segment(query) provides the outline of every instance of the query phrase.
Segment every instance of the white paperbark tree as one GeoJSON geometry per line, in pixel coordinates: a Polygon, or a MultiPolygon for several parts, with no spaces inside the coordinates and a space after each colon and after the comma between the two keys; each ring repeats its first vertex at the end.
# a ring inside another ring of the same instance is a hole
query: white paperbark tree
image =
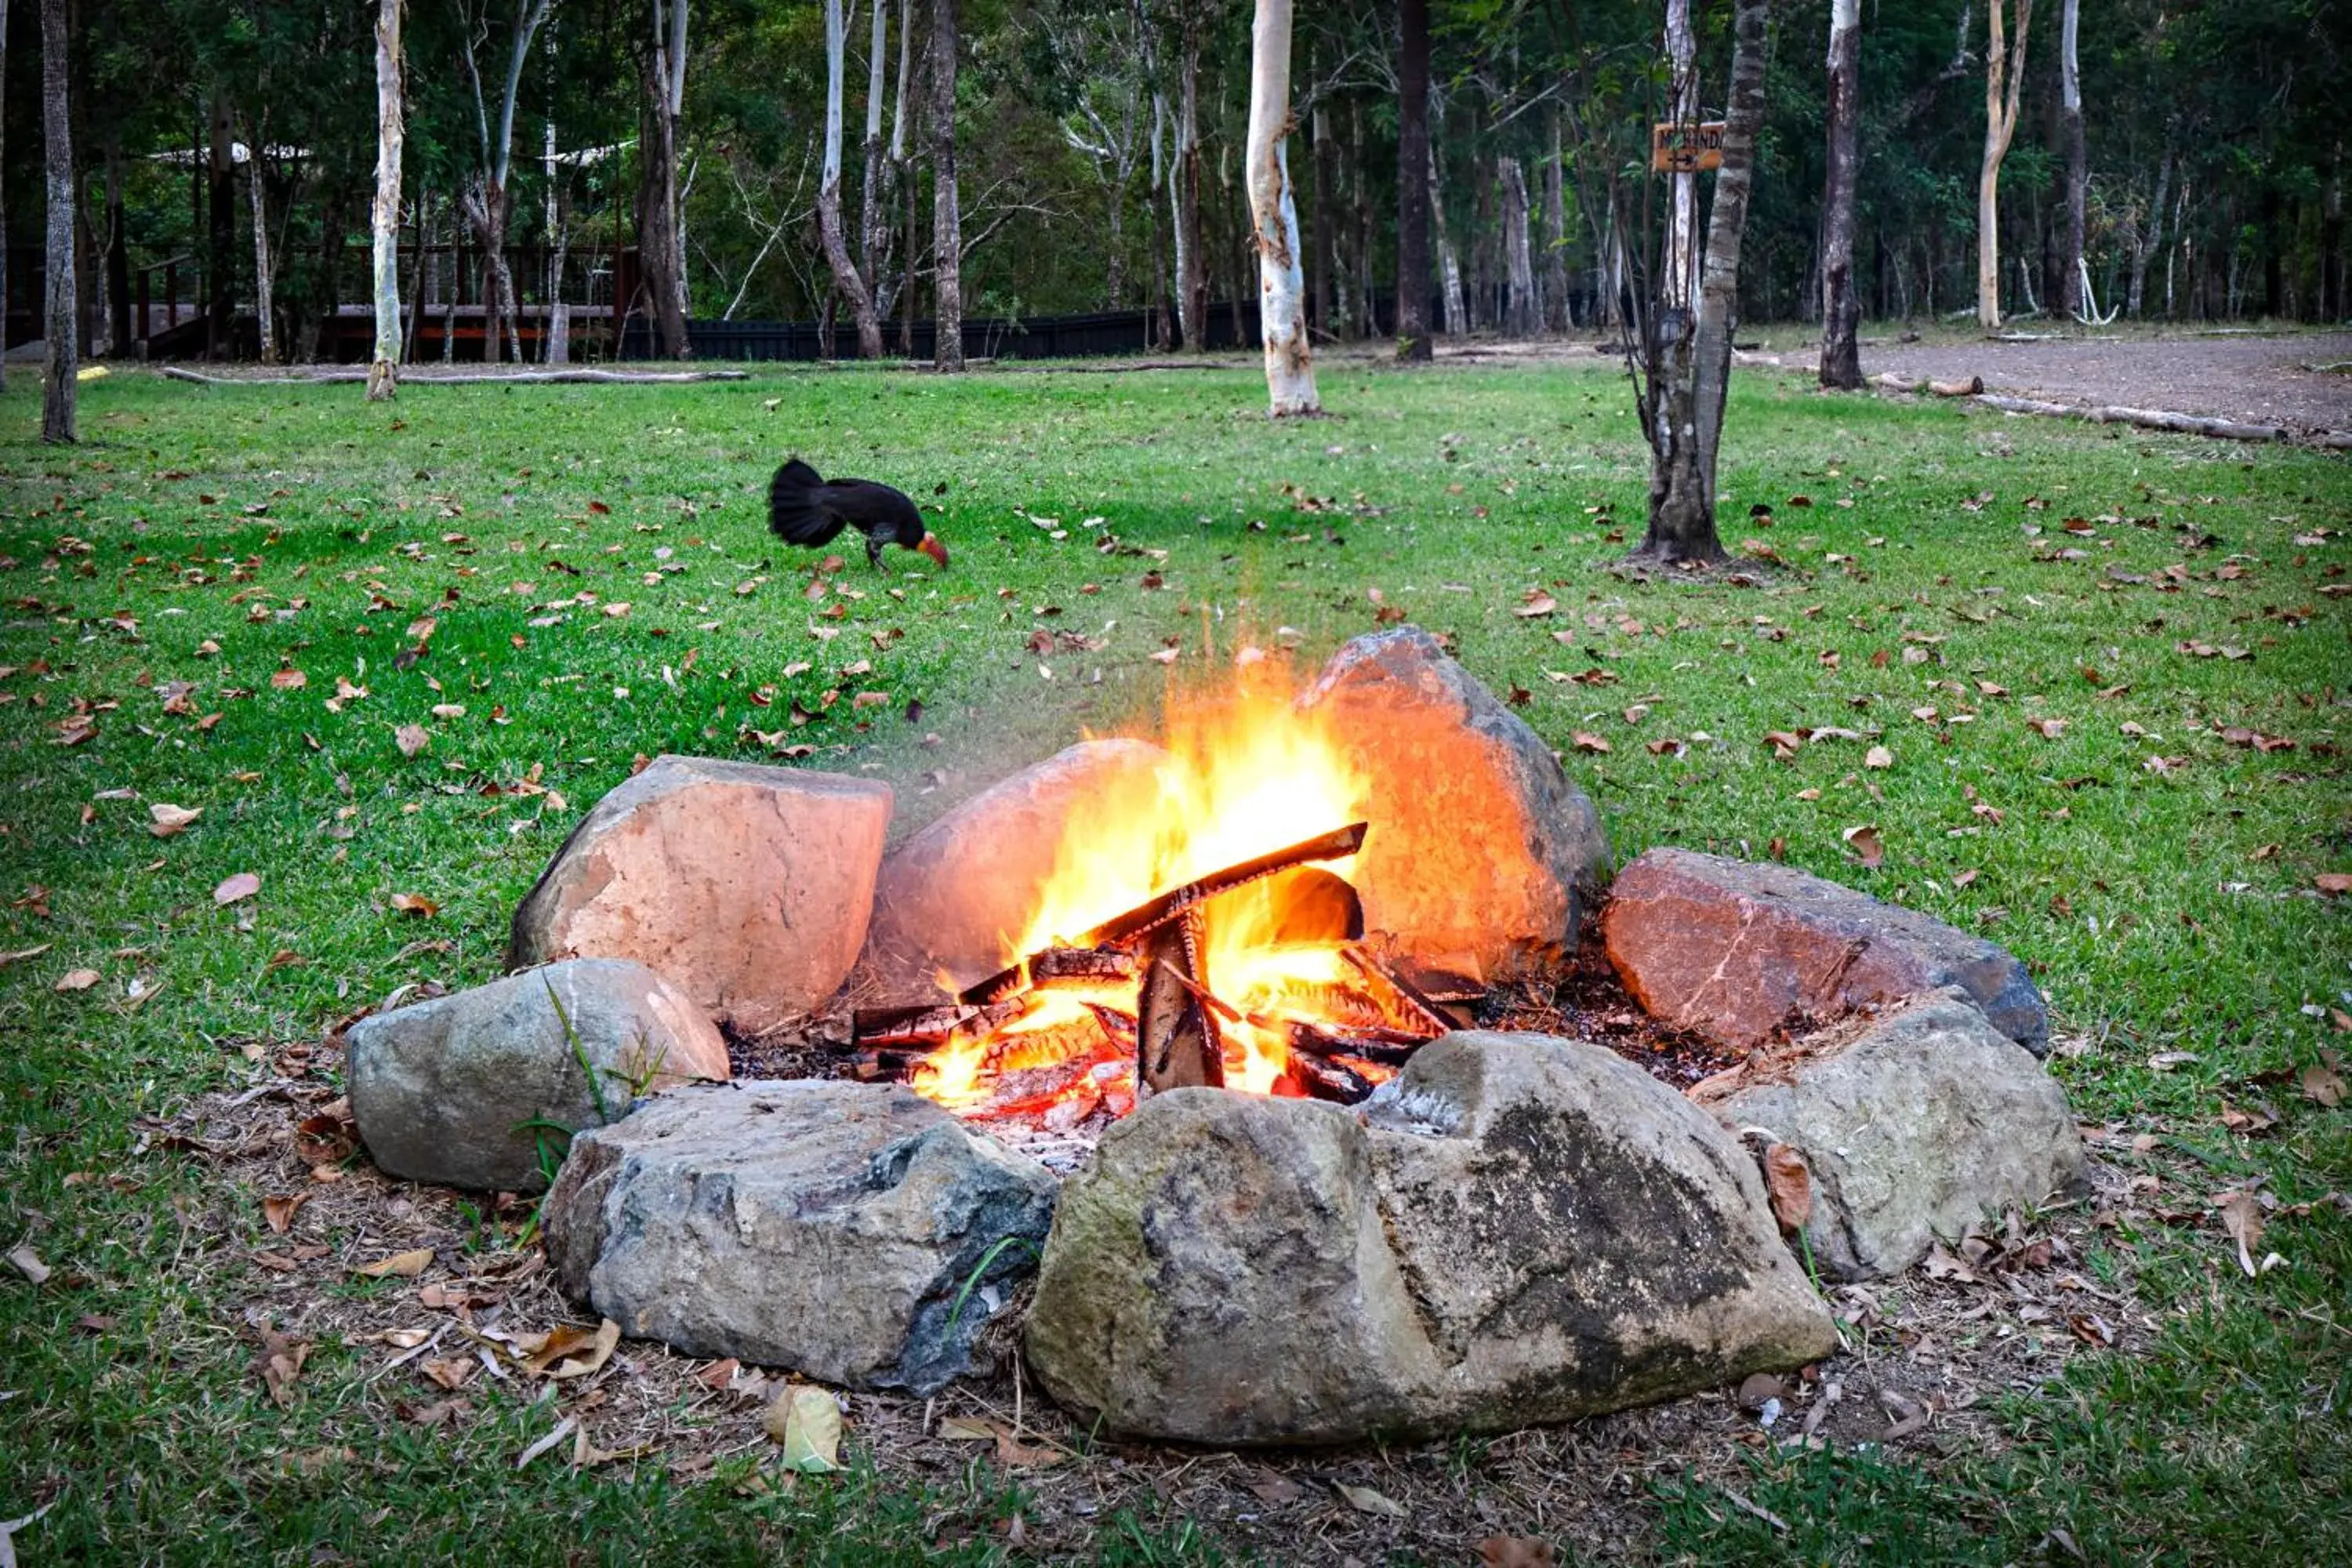
{"type": "Polygon", "coordinates": [[[2095,304],[2088,300],[2085,255],[2087,157],[2078,54],[2079,0],[2063,0],[2062,14],[2061,83],[2062,112],[2066,145],[2066,174],[2067,232],[2063,291],[2063,302],[2069,313],[2081,320],[2095,304]]]}
{"type": "Polygon", "coordinates": [[[45,443],[68,444],[77,441],[76,413],[79,372],[71,121],[68,94],[68,0],[41,0],[43,108],[46,174],[46,310],[42,438],[45,443]]]}
{"type": "Polygon", "coordinates": [[[256,273],[256,312],[260,363],[273,364],[278,359],[275,331],[274,300],[275,268],[268,231],[263,146],[267,130],[267,114],[249,120],[247,167],[251,212],[256,273]]]}
{"type": "Polygon", "coordinates": [[[375,190],[372,209],[372,279],[375,332],[366,391],[367,402],[388,401],[395,395],[402,342],[397,270],[398,222],[401,200],[404,128],[402,103],[402,0],[381,0],[375,31],[379,137],[375,190]]]}
{"type": "Polygon", "coordinates": [[[552,0],[519,0],[514,16],[508,68],[494,131],[475,56],[477,37],[470,30],[466,36],[465,60],[477,110],[479,163],[471,189],[460,193],[464,211],[480,246],[488,272],[490,310],[485,322],[484,358],[491,361],[500,357],[499,336],[502,326],[512,360],[522,360],[516,297],[506,251],[507,226],[512,212],[511,175],[513,127],[520,80],[534,36],[548,16],[552,0]]]}
{"type": "Polygon", "coordinates": [[[841,195],[845,60],[845,21],[843,0],[824,0],[827,75],[824,157],[818,196],[820,239],[837,289],[849,303],[857,331],[861,358],[879,359],[883,352],[881,331],[867,283],[850,256],[842,219],[841,195]]]}
{"type": "Polygon", "coordinates": [[[1293,0],[1255,0],[1245,174],[1260,278],[1261,326],[1271,413],[1276,418],[1321,413],[1312,365],[1294,191],[1288,173],[1285,145],[1291,121],[1289,92],[1293,0]]]}
{"type": "Polygon", "coordinates": [[[1197,108],[1199,25],[1192,5],[1182,6],[1181,57],[1171,178],[1170,183],[1178,325],[1183,349],[1192,353],[1205,348],[1208,289],[1205,258],[1202,253],[1200,202],[1201,152],[1197,108]]]}
{"type": "MultiPolygon", "coordinates": [[[[1670,206],[1659,303],[1659,330],[1687,327],[1696,299],[1697,283],[1697,177],[1696,172],[1675,172],[1669,176],[1670,206]]],[[[1679,128],[1695,128],[1698,121],[1698,83],[1696,59],[1696,47],[1690,21],[1690,0],[1667,0],[1664,44],[1670,69],[1670,121],[1679,128]]]]}
{"type": "Polygon", "coordinates": [[[1516,337],[1532,336],[1538,330],[1541,315],[1529,238],[1530,204],[1523,166],[1517,157],[1504,155],[1496,160],[1507,289],[1505,330],[1516,337]]]}
{"type": "Polygon", "coordinates": [[[1980,174],[1978,209],[1978,311],[1980,327],[1989,332],[2000,326],[1998,184],[2000,172],[2018,121],[2025,72],[2026,48],[2033,0],[2016,0],[2017,22],[2014,43],[2004,48],[2004,14],[2010,0],[1989,0],[1989,44],[1986,60],[1986,132],[1980,174]]]}

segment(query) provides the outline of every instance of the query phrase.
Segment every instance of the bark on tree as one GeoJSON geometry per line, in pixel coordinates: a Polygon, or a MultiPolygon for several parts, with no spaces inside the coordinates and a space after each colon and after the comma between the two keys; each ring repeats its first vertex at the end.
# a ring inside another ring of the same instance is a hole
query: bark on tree
{"type": "Polygon", "coordinates": [[[402,342],[396,265],[404,134],[402,101],[402,0],[380,0],[375,33],[379,138],[375,190],[372,209],[372,278],[375,331],[366,393],[368,402],[388,401],[395,395],[402,342]]]}
{"type": "Polygon", "coordinates": [[[1171,188],[1178,327],[1185,352],[1204,350],[1208,311],[1208,279],[1202,245],[1200,190],[1202,170],[1198,124],[1199,21],[1193,5],[1182,5],[1179,91],[1171,188]]]}
{"type": "Polygon", "coordinates": [[[1671,355],[1655,350],[1641,413],[1653,454],[1647,532],[1636,554],[1666,563],[1711,563],[1724,559],[1714,514],[1717,464],[1737,318],[1738,269],[1752,182],[1753,150],[1762,116],[1769,0],[1737,0],[1728,109],[1708,233],[1696,326],[1685,353],[1671,355]],[[1669,367],[1682,377],[1677,381],[1662,381],[1669,367]]]}
{"type": "Polygon", "coordinates": [[[857,334],[861,359],[880,359],[883,350],[881,328],[866,282],[849,255],[841,213],[841,158],[844,132],[844,79],[845,72],[845,25],[843,0],[824,0],[827,61],[827,83],[824,160],[818,196],[820,238],[837,291],[848,301],[857,334]]]}
{"type": "MultiPolygon", "coordinates": [[[[5,178],[0,178],[0,322],[5,322],[6,302],[10,297],[7,261],[7,213],[5,178]]],[[[0,0],[0,171],[7,167],[5,151],[5,90],[7,54],[6,39],[8,7],[7,0],[0,0]]],[[[5,391],[5,354],[0,354],[0,392],[5,391]]]]}
{"type": "MultiPolygon", "coordinates": [[[[1669,174],[1670,209],[1658,318],[1661,330],[1679,328],[1687,333],[1697,288],[1697,176],[1694,171],[1669,174]]],[[[1669,120],[1677,127],[1695,128],[1697,123],[1699,100],[1696,39],[1690,24],[1690,0],[1667,0],[1664,46],[1669,66],[1669,120]]]]}
{"type": "Polygon", "coordinates": [[[1401,0],[1397,7],[1397,358],[1427,363],[1434,350],[1430,342],[1430,0],[1401,0]]]}
{"type": "Polygon", "coordinates": [[[1255,0],[1245,174],[1255,247],[1258,259],[1261,331],[1272,417],[1311,416],[1321,412],[1313,370],[1298,243],[1295,195],[1287,170],[1286,142],[1291,121],[1289,86],[1293,0],[1255,0]]]}
{"type": "Polygon", "coordinates": [[[1989,42],[1986,62],[1986,130],[1978,202],[1978,314],[1980,327],[1989,332],[2000,325],[1998,184],[2000,170],[2017,124],[2025,74],[2026,48],[2033,0],[2016,0],[2017,26],[2014,42],[2004,48],[2004,13],[2011,0],[1988,0],[1989,42]]]}
{"type": "Polygon", "coordinates": [[[1554,333],[1565,333],[1573,327],[1567,259],[1567,224],[1561,114],[1557,101],[1546,101],[1546,135],[1549,151],[1543,168],[1544,262],[1541,270],[1545,331],[1554,333]]]}
{"type": "Polygon", "coordinates": [[[2168,125],[2167,141],[2160,159],[2153,195],[2144,219],[2137,223],[2126,311],[2136,320],[2141,314],[2147,268],[2161,246],[2165,226],[2165,208],[2169,194],[2173,170],[2172,128],[2168,125]]]}
{"type": "Polygon", "coordinates": [[[959,40],[956,0],[933,0],[930,68],[932,93],[933,232],[936,328],[935,367],[941,372],[959,373],[964,369],[961,280],[961,238],[956,162],[956,86],[959,40]]]}
{"type": "Polygon", "coordinates": [[[1529,238],[1531,211],[1523,169],[1518,158],[1506,155],[1497,160],[1507,294],[1505,330],[1517,338],[1530,336],[1538,330],[1539,312],[1529,238]]]}
{"type": "MultiPolygon", "coordinates": [[[[900,0],[900,32],[895,101],[888,160],[889,178],[887,185],[894,200],[886,202],[881,220],[887,226],[900,217],[894,197],[902,190],[906,197],[901,249],[904,258],[897,285],[902,308],[898,345],[900,357],[911,357],[916,290],[915,187],[906,144],[915,27],[914,0],[900,0]]],[[[888,314],[889,289],[877,286],[877,314],[888,314]]],[[[877,279],[881,265],[876,264],[877,279]]]]}
{"type": "Polygon", "coordinates": [[[466,216],[481,247],[488,276],[483,356],[487,362],[501,357],[500,342],[505,341],[507,356],[519,363],[522,358],[516,294],[505,244],[512,210],[511,174],[513,125],[521,78],[535,35],[545,21],[553,0],[517,0],[509,61],[495,128],[488,114],[472,39],[467,40],[464,58],[473,90],[478,137],[479,162],[471,188],[461,195],[466,216]]]}
{"type": "Polygon", "coordinates": [[[42,0],[40,16],[47,206],[45,357],[42,440],[53,444],[75,443],[79,361],[76,338],[77,305],[74,247],[75,223],[68,51],[68,0],[42,0]]]}
{"type": "Polygon", "coordinates": [[[1318,103],[1311,117],[1314,177],[1315,181],[1312,211],[1312,241],[1306,251],[1314,325],[1328,339],[1336,338],[1334,272],[1336,265],[1338,149],[1325,108],[1318,103]]]}
{"type": "Polygon", "coordinates": [[[247,165],[252,221],[256,284],[256,314],[260,363],[269,364],[277,363],[274,304],[275,273],[268,220],[263,145],[267,126],[266,115],[250,122],[247,165]]]}
{"type": "Polygon", "coordinates": [[[231,353],[235,295],[236,263],[233,136],[229,105],[225,95],[215,88],[210,103],[206,202],[207,253],[206,358],[221,358],[231,353]]]}
{"type": "Polygon", "coordinates": [[[636,215],[640,270],[660,357],[682,360],[692,354],[686,322],[685,258],[678,208],[677,128],[683,103],[688,0],[652,0],[650,43],[641,60],[641,175],[636,215]]]}
{"type": "Polygon", "coordinates": [[[887,182],[888,164],[883,154],[882,128],[885,98],[888,0],[874,0],[870,31],[861,196],[858,266],[867,284],[878,326],[879,318],[887,314],[882,276],[888,229],[886,215],[888,203],[887,182]]]}
{"type": "Polygon", "coordinates": [[[2061,107],[2066,147],[2066,229],[2063,272],[2062,297],[2068,314],[2081,320],[2090,303],[2084,299],[2087,157],[2077,52],[2079,0],[2063,0],[2062,15],[2061,107]]]}
{"type": "Polygon", "coordinates": [[[1819,373],[1819,384],[1830,390],[1858,390],[1863,384],[1857,342],[1860,304],[1853,275],[1857,162],[1860,0],[1833,0],[1827,61],[1827,147],[1822,223],[1822,339],[1819,373]]]}
{"type": "Polygon", "coordinates": [[[133,335],[131,323],[132,309],[123,178],[125,161],[120,126],[109,126],[106,147],[106,235],[104,249],[109,353],[117,355],[130,354],[133,335]]]}
{"type": "MultiPolygon", "coordinates": [[[[1468,329],[1458,258],[1446,221],[1443,197],[1443,176],[1438,150],[1439,134],[1432,134],[1428,140],[1424,185],[1442,285],[1443,330],[1448,337],[1461,337],[1468,329]]],[[[1429,104],[1429,117],[1433,132],[1442,132],[1437,102],[1433,97],[1429,104]]]]}

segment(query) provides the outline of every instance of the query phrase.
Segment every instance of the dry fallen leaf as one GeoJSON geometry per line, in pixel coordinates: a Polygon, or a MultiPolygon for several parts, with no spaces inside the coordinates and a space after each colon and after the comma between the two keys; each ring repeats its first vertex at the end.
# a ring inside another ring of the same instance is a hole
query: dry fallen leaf
{"type": "Polygon", "coordinates": [[[2243,1188],[2234,1188],[2217,1198],[2214,1205],[2230,1235],[2237,1242],[2238,1259],[2247,1276],[2252,1279],[2259,1272],[2252,1251],[2260,1242],[2263,1228],[2263,1220],[2258,1200],[2252,1192],[2243,1188]]]}
{"type": "Polygon", "coordinates": [[[272,1401],[282,1407],[290,1404],[294,1383],[311,1346],[310,1342],[290,1340],[272,1327],[265,1325],[258,1330],[263,1343],[254,1360],[272,1401]]]}
{"type": "Polygon", "coordinates": [[[394,731],[395,743],[403,756],[413,758],[430,745],[430,735],[420,724],[409,723],[398,726],[394,731]]]}
{"type": "Polygon", "coordinates": [[[263,1202],[264,1216],[270,1231],[278,1234],[287,1234],[297,1211],[310,1199],[308,1194],[265,1196],[263,1202]]]}
{"type": "Polygon", "coordinates": [[[235,874],[226,879],[214,889],[213,898],[216,906],[224,907],[256,896],[261,889],[261,879],[257,874],[247,871],[235,874]]]}
{"type": "Polygon", "coordinates": [[[1764,1152],[1764,1168],[1775,1218],[1785,1232],[1801,1231],[1811,1216],[1813,1199],[1810,1169],[1801,1152],[1791,1145],[1774,1142],[1764,1152]]]}
{"type": "Polygon", "coordinates": [[[1874,825],[1861,825],[1843,830],[1842,838],[1856,851],[1866,868],[1876,868],[1883,863],[1884,847],[1874,825]]]}
{"type": "Polygon", "coordinates": [[[405,892],[391,895],[389,901],[391,908],[398,912],[422,918],[428,918],[437,913],[439,906],[428,898],[405,892]]]}
{"type": "Polygon", "coordinates": [[[1529,618],[1549,616],[1558,608],[1557,600],[1540,589],[1530,589],[1523,597],[1523,603],[1513,612],[1517,616],[1529,618]]]}
{"type": "Polygon", "coordinates": [[[7,1255],[9,1262],[33,1285],[39,1286],[49,1277],[51,1271],[28,1243],[14,1247],[7,1255]]]}
{"type": "Polygon", "coordinates": [[[2327,896],[2337,896],[2352,893],[2352,873],[2323,873],[2315,878],[2315,885],[2318,891],[2327,896]]]}
{"type": "Polygon", "coordinates": [[[2300,1076],[2300,1089],[2305,1098],[2324,1107],[2333,1108],[2344,1103],[2347,1094],[2347,1086],[2339,1069],[2340,1063],[2335,1052],[2324,1052],[2324,1062],[2304,1068],[2300,1076]]]}
{"type": "Polygon", "coordinates": [[[1372,1489],[1334,1482],[1335,1489],[1346,1502],[1360,1512],[1384,1517],[1401,1519],[1408,1517],[1406,1509],[1395,1500],[1372,1489]]]}
{"type": "Polygon", "coordinates": [[[946,1441],[992,1441],[996,1434],[995,1425],[982,1418],[963,1415],[949,1415],[940,1421],[935,1436],[946,1441]]]}
{"type": "Polygon", "coordinates": [[[1601,736],[1592,732],[1579,730],[1573,732],[1571,738],[1572,747],[1580,752],[1595,754],[1608,754],[1612,750],[1610,742],[1601,736]]]}
{"type": "Polygon", "coordinates": [[[157,802],[150,805],[152,821],[149,831],[156,837],[168,837],[179,833],[196,821],[202,815],[202,808],[188,809],[166,803],[157,802]]]}
{"type": "Polygon", "coordinates": [[[1552,1543],[1540,1539],[1497,1535],[1482,1540],[1476,1547],[1482,1568],[1555,1568],[1557,1559],[1552,1543]]]}
{"type": "Polygon", "coordinates": [[[445,1389],[455,1392],[464,1387],[474,1373],[478,1363],[470,1359],[435,1359],[422,1363],[420,1370],[436,1384],[445,1389]]]}
{"type": "Polygon", "coordinates": [[[1872,769],[1888,769],[1893,767],[1895,759],[1891,750],[1883,745],[1874,745],[1868,749],[1864,760],[1864,767],[1872,769]]]}
{"type": "Polygon", "coordinates": [[[363,1277],[375,1278],[395,1277],[413,1278],[421,1274],[432,1262],[435,1255],[431,1248],[417,1248],[389,1256],[355,1268],[353,1272],[363,1277]]]}
{"type": "Polygon", "coordinates": [[[530,1370],[555,1380],[566,1380],[586,1376],[601,1369],[609,1361],[622,1336],[618,1323],[605,1318],[593,1334],[585,1334],[553,1355],[544,1347],[526,1363],[530,1370]]]}
{"type": "Polygon", "coordinates": [[[839,1405],[829,1391],[806,1384],[788,1385],[770,1405],[762,1420],[769,1436],[782,1447],[782,1468],[794,1472],[819,1473],[838,1469],[837,1453],[842,1433],[842,1415],[839,1405]]]}
{"type": "Polygon", "coordinates": [[[87,968],[77,968],[67,973],[54,983],[53,989],[59,993],[69,993],[88,990],[99,983],[101,978],[100,972],[87,968]]]}
{"type": "Polygon", "coordinates": [[[299,690],[307,685],[307,678],[303,672],[298,669],[289,668],[278,670],[270,677],[270,683],[273,689],[280,690],[299,690]]]}

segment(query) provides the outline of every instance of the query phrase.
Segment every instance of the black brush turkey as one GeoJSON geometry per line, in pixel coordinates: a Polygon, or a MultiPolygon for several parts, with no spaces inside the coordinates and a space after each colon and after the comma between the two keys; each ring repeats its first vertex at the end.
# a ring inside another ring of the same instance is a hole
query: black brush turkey
{"type": "Polygon", "coordinates": [[[892,543],[924,553],[944,569],[950,561],[946,548],[925,526],[912,499],[887,484],[856,479],[823,479],[809,464],[796,458],[781,466],[772,480],[769,501],[770,528],[779,538],[801,547],[818,548],[829,543],[848,526],[862,533],[869,564],[879,570],[882,548],[892,543]]]}

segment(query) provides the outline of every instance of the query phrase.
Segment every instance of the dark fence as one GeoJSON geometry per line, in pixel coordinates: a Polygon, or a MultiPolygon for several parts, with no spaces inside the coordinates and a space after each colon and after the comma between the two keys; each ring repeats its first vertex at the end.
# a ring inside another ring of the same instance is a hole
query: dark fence
{"type": "MultiPolygon", "coordinates": [[[[1024,360],[1141,354],[1170,346],[1154,339],[1155,330],[1173,331],[1173,317],[1139,309],[1034,318],[966,318],[961,327],[966,357],[1024,360]]],[[[693,320],[687,324],[694,358],[710,361],[815,361],[824,359],[823,329],[818,322],[693,320]]],[[[1205,336],[1208,349],[1255,349],[1262,342],[1258,306],[1219,301],[1209,310],[1205,336]]],[[[646,360],[656,356],[651,324],[640,314],[628,320],[620,357],[646,360]]],[[[914,322],[905,356],[926,362],[936,358],[937,325],[931,321],[914,322]]],[[[835,357],[856,358],[857,345],[855,326],[845,316],[835,324],[833,346],[835,357]]],[[[1392,301],[1384,296],[1375,301],[1375,326],[1384,332],[1393,325],[1392,301]]],[[[894,320],[884,324],[886,353],[901,354],[901,323],[894,320]]]]}

